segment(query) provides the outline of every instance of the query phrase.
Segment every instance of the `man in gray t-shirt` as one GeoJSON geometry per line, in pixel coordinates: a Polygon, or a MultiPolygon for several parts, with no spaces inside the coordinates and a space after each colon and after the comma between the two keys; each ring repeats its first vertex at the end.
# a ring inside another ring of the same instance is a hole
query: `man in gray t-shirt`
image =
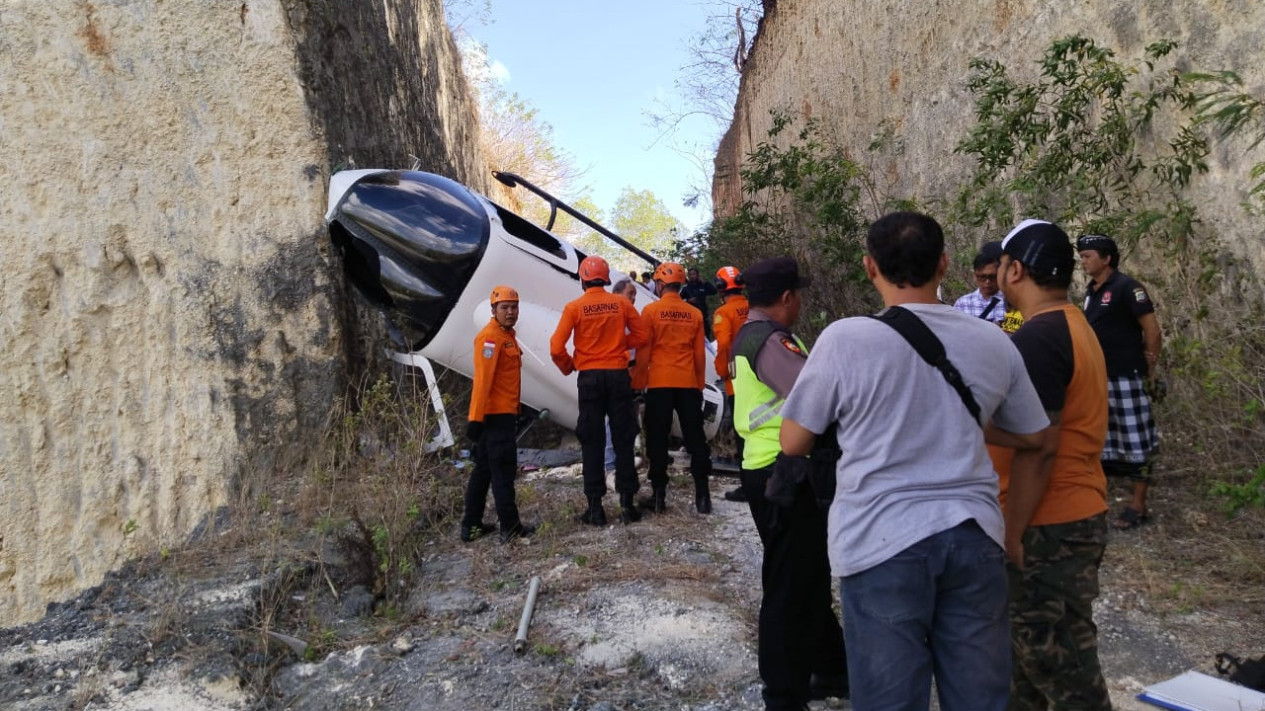
{"type": "Polygon", "coordinates": [[[1036,448],[1048,420],[1018,351],[995,325],[964,314],[935,300],[936,287],[947,266],[941,228],[930,216],[896,212],[873,223],[867,239],[866,271],[888,307],[906,307],[937,336],[980,409],[978,422],[941,371],[924,361],[900,333],[883,321],[864,317],[839,320],[822,332],[782,411],[781,447],[786,454],[808,454],[815,436],[835,424],[842,455],[837,466],[837,490],[829,513],[828,536],[832,572],[840,577],[852,699],[857,708],[927,708],[933,668],[942,710],[1001,711],[1007,707],[1010,667],[1003,519],[998,500],[998,481],[985,447],[985,422],[989,441],[1022,449],[1036,448]]]}

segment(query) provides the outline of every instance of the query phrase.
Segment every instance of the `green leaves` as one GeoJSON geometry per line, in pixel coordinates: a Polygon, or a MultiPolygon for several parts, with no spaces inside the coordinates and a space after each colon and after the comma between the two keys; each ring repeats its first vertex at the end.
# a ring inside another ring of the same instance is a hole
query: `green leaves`
{"type": "MultiPolygon", "coordinates": [[[[1192,103],[1197,113],[1197,124],[1211,126],[1222,139],[1246,134],[1250,141],[1247,150],[1252,150],[1265,141],[1265,101],[1244,90],[1242,77],[1231,71],[1201,72],[1191,72],[1183,75],[1183,80],[1196,88],[1192,103]]],[[[1265,201],[1265,162],[1258,162],[1250,169],[1250,178],[1254,183],[1249,191],[1249,208],[1260,208],[1265,201]]]]}
{"type": "Polygon", "coordinates": [[[1177,71],[1156,71],[1156,62],[1172,52],[1177,43],[1165,39],[1147,46],[1143,59],[1129,64],[1118,59],[1114,52],[1083,36],[1070,36],[1054,41],[1038,61],[1038,79],[1028,82],[1014,80],[997,60],[972,59],[967,86],[974,96],[976,124],[954,150],[976,158],[976,169],[969,185],[959,191],[955,217],[968,225],[998,228],[1014,223],[1017,214],[1045,217],[1074,230],[1094,225],[1131,243],[1147,237],[1186,240],[1191,209],[1180,194],[1195,175],[1207,172],[1208,145],[1188,110],[1196,101],[1177,71]],[[1170,125],[1176,126],[1167,137],[1160,135],[1170,125]],[[1162,114],[1166,119],[1161,127],[1154,120],[1162,114]],[[1160,148],[1141,145],[1143,140],[1160,148]]]}

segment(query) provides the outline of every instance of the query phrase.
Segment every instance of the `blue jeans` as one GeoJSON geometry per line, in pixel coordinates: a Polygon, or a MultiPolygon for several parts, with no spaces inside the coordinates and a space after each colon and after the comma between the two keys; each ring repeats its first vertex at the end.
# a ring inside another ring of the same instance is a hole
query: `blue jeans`
{"type": "Polygon", "coordinates": [[[953,528],[925,538],[881,564],[840,580],[852,706],[857,711],[927,711],[933,672],[942,711],[1004,711],[1007,707],[1011,670],[1011,650],[1008,621],[1008,587],[1003,550],[971,519],[953,528]]]}

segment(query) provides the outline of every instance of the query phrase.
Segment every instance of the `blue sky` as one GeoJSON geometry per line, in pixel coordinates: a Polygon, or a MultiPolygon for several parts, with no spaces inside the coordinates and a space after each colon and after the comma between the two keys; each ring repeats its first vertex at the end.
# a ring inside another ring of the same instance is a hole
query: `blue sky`
{"type": "MultiPolygon", "coordinates": [[[[599,0],[492,0],[490,25],[469,24],[465,29],[486,46],[490,61],[505,71],[504,87],[528,101],[553,129],[554,142],[585,172],[582,179],[595,203],[608,212],[624,186],[651,191],[692,231],[710,218],[704,210],[682,207],[682,197],[703,178],[697,164],[673,150],[668,139],[656,141],[659,132],[649,125],[648,113],[658,99],[680,104],[674,85],[680,68],[690,60],[686,42],[704,30],[706,17],[718,9],[695,0],[644,0],[627,3],[610,3],[599,0]]],[[[712,148],[720,133],[714,121],[701,118],[685,123],[676,142],[712,148]]]]}

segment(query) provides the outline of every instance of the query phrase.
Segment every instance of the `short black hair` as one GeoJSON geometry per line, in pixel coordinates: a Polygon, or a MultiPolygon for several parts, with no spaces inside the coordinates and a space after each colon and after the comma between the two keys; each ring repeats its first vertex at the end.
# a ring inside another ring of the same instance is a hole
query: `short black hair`
{"type": "Polygon", "coordinates": [[[763,308],[775,305],[780,299],[784,292],[775,293],[767,291],[758,291],[756,292],[751,292],[747,294],[748,305],[752,307],[763,308]]]}
{"type": "Polygon", "coordinates": [[[608,282],[601,279],[586,281],[582,282],[582,288],[586,290],[593,287],[605,287],[608,282]]]}
{"type": "Polygon", "coordinates": [[[869,255],[876,263],[880,272],[886,280],[897,286],[921,287],[934,279],[944,250],[944,235],[941,226],[930,216],[914,212],[895,212],[884,216],[872,223],[867,234],[866,248],[869,255]]]}
{"type": "Polygon", "coordinates": [[[986,254],[978,254],[973,261],[973,269],[978,270],[989,265],[998,264],[1000,260],[1000,257],[986,254]]]}
{"type": "Polygon", "coordinates": [[[1119,260],[1120,258],[1118,250],[1112,249],[1093,248],[1092,251],[1097,252],[1100,257],[1107,259],[1109,266],[1113,269],[1118,269],[1119,260]]]}

